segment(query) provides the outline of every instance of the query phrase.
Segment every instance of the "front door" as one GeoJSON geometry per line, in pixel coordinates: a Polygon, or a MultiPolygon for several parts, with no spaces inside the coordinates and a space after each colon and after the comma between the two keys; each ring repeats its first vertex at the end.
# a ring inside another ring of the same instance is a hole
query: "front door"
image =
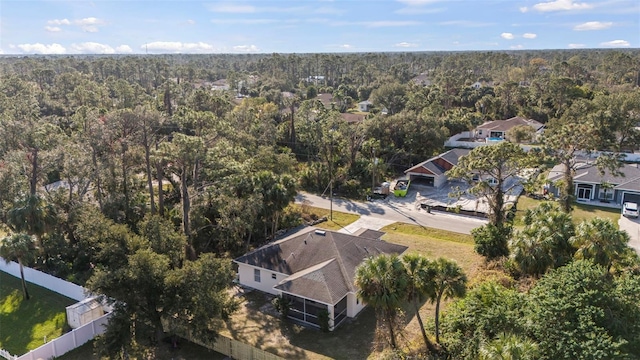
{"type": "Polygon", "coordinates": [[[578,186],[578,190],[577,199],[582,200],[591,200],[592,188],[591,186],[585,187],[581,187],[579,184],[578,186]]]}

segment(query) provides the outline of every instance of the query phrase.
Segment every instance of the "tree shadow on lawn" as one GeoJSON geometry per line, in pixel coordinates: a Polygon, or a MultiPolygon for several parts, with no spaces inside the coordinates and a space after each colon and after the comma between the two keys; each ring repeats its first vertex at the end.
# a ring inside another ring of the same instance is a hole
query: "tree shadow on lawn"
{"type": "Polygon", "coordinates": [[[287,337],[286,327],[281,318],[262,312],[266,305],[270,305],[271,296],[257,291],[252,291],[244,294],[244,300],[240,306],[240,310],[224,325],[229,334],[232,338],[242,342],[286,358],[306,359],[309,358],[304,350],[291,345],[287,337]]]}
{"type": "Polygon", "coordinates": [[[65,307],[76,302],[75,300],[53,293],[48,290],[29,283],[27,285],[31,297],[29,301],[24,300],[21,289],[20,280],[9,275],[2,274],[1,283],[2,290],[0,300],[0,346],[14,355],[21,355],[44,344],[46,335],[48,341],[60,336],[66,327],[66,318],[65,307]]]}
{"type": "MultiPolygon", "coordinates": [[[[386,329],[382,329],[381,337],[376,337],[377,321],[374,309],[367,306],[355,319],[348,319],[333,332],[324,333],[318,329],[302,326],[291,321],[282,319],[269,304],[272,296],[256,291],[245,293],[239,312],[224,325],[229,335],[235,339],[286,358],[307,359],[321,359],[325,358],[342,359],[367,359],[377,348],[388,347],[386,329]]],[[[398,336],[400,346],[406,349],[423,351],[424,347],[413,305],[408,303],[402,309],[404,314],[403,329],[398,336]]],[[[423,301],[418,304],[429,337],[433,342],[436,336],[433,332],[434,310],[435,305],[423,301]]]]}

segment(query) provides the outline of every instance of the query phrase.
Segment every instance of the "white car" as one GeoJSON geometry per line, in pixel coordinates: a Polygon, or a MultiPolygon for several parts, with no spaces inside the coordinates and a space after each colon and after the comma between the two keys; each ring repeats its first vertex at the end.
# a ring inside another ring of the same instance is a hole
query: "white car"
{"type": "Polygon", "coordinates": [[[631,217],[638,218],[639,213],[638,210],[638,205],[637,203],[629,202],[625,202],[623,205],[622,215],[626,217],[631,217]]]}

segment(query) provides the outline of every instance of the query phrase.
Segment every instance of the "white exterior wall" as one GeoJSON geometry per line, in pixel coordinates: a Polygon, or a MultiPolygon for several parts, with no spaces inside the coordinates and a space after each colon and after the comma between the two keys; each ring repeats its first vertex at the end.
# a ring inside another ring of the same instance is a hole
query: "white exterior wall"
{"type": "Polygon", "coordinates": [[[242,285],[275,295],[279,295],[280,291],[273,289],[278,283],[288,277],[288,275],[260,268],[245,264],[239,263],[238,268],[239,283],[242,285]],[[260,282],[254,281],[254,269],[260,269],[260,282]],[[276,279],[272,279],[272,274],[276,274],[276,279]]]}
{"type": "Polygon", "coordinates": [[[444,175],[434,176],[434,187],[439,188],[443,186],[447,181],[447,177],[444,175]]]}
{"type": "Polygon", "coordinates": [[[355,317],[365,306],[365,304],[361,301],[360,300],[358,304],[356,293],[348,293],[347,296],[347,316],[351,318],[355,317]]]}

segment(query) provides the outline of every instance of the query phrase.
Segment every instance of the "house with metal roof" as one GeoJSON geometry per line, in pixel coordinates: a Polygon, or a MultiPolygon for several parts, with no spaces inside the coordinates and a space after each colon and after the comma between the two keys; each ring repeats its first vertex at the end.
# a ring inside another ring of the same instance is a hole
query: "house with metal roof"
{"type": "MultiPolygon", "coordinates": [[[[574,195],[577,201],[588,204],[597,205],[615,205],[620,208],[624,202],[634,202],[640,204],[640,169],[637,164],[625,164],[618,170],[622,175],[611,173],[608,169],[602,174],[594,163],[589,160],[577,160],[575,173],[573,177],[575,191],[574,195]]],[[[550,172],[547,177],[547,191],[555,196],[560,196],[559,189],[553,185],[562,180],[565,168],[564,165],[556,165],[550,172]]]]}
{"type": "Polygon", "coordinates": [[[375,231],[362,231],[360,236],[310,228],[306,228],[290,236],[252,251],[234,260],[238,267],[238,281],[243,286],[286,298],[291,304],[288,313],[288,317],[306,325],[320,327],[319,313],[328,311],[329,319],[329,329],[333,330],[346,319],[355,317],[365,306],[356,296],[357,288],[354,283],[356,268],[366,258],[383,254],[402,254],[408,247],[379,240],[383,233],[375,231]]]}

